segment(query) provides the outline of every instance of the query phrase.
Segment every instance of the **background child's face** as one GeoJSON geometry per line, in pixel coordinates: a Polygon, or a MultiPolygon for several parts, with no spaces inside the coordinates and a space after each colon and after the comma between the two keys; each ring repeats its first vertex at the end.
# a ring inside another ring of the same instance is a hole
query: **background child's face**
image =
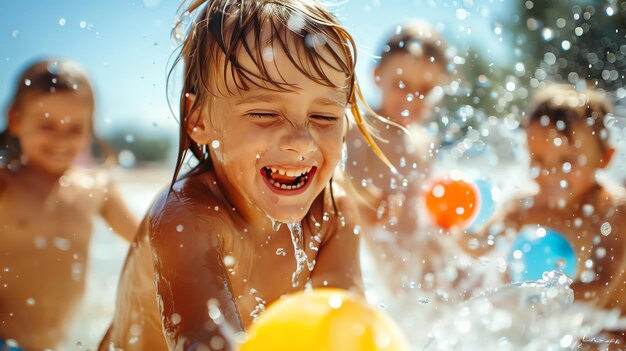
{"type": "Polygon", "coordinates": [[[51,174],[59,175],[67,170],[78,155],[85,147],[91,135],[92,111],[93,107],[91,101],[82,94],[76,93],[61,92],[50,94],[38,94],[26,99],[16,112],[16,117],[10,120],[10,132],[19,139],[22,153],[26,158],[29,166],[35,167],[51,174]]]}
{"type": "Polygon", "coordinates": [[[441,64],[437,62],[431,63],[425,58],[418,58],[408,53],[395,53],[386,58],[375,70],[375,78],[381,91],[381,99],[380,112],[394,121],[405,126],[420,121],[425,117],[425,113],[431,108],[427,98],[435,86],[441,83],[446,73],[441,64]]]}
{"type": "MultiPolygon", "coordinates": [[[[266,215],[273,219],[287,222],[300,220],[305,216],[314,200],[328,183],[341,156],[342,141],[346,126],[344,117],[347,100],[346,91],[322,85],[314,82],[299,71],[281,50],[275,48],[273,61],[266,65],[272,78],[297,85],[292,91],[278,92],[260,88],[254,88],[229,97],[219,97],[210,102],[210,113],[207,122],[212,125],[211,153],[217,174],[231,201],[244,200],[248,206],[253,204],[266,215]]],[[[327,68],[326,73],[337,85],[346,85],[346,74],[327,68]]],[[[259,72],[248,58],[240,58],[241,63],[253,71],[259,72]]]]}
{"type": "Polygon", "coordinates": [[[554,201],[563,199],[568,203],[589,191],[595,184],[595,173],[597,169],[603,167],[602,159],[606,156],[602,150],[597,136],[592,135],[593,129],[584,122],[580,122],[568,126],[571,132],[569,138],[553,126],[542,126],[539,121],[532,121],[527,129],[527,138],[532,168],[533,166],[538,173],[535,180],[540,187],[540,191],[554,201]]]}

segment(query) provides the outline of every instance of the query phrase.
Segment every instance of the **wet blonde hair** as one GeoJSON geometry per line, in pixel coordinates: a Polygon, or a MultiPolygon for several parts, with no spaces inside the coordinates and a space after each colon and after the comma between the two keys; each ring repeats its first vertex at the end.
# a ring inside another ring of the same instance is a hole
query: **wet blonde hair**
{"type": "Polygon", "coordinates": [[[594,132],[594,136],[598,141],[603,152],[607,151],[611,148],[609,144],[608,131],[604,123],[605,116],[612,111],[612,105],[608,97],[600,91],[588,87],[584,89],[577,89],[574,85],[553,83],[536,90],[530,104],[525,124],[539,123],[544,116],[548,116],[548,125],[558,130],[570,139],[572,135],[572,125],[583,123],[589,124],[594,132]]]}
{"type": "Polygon", "coordinates": [[[269,76],[262,50],[270,45],[281,48],[295,67],[312,81],[323,85],[346,90],[350,108],[356,124],[376,154],[389,166],[393,167],[376,144],[360,108],[371,110],[365,102],[355,78],[356,46],[350,34],[322,4],[315,0],[194,0],[182,4],[183,13],[173,32],[175,37],[182,40],[181,51],[174,63],[174,68],[180,61],[184,62],[184,78],[180,101],[180,128],[178,157],[172,183],[176,181],[189,150],[200,163],[189,172],[201,172],[212,167],[207,145],[199,145],[189,136],[187,128],[189,116],[207,104],[211,97],[235,93],[231,90],[245,91],[254,87],[282,91],[293,89],[287,82],[276,80],[269,76]],[[325,75],[323,67],[346,73],[347,86],[338,86],[325,75]],[[247,69],[240,64],[239,56],[245,52],[252,60],[258,72],[247,69]],[[182,34],[185,20],[195,14],[195,18],[186,34],[182,34]],[[226,84],[225,91],[221,91],[218,82],[235,81],[234,88],[226,84]],[[194,94],[195,98],[190,108],[186,102],[188,94],[194,94]],[[262,40],[268,29],[270,42],[262,40]],[[294,46],[299,50],[288,50],[294,46]]]}

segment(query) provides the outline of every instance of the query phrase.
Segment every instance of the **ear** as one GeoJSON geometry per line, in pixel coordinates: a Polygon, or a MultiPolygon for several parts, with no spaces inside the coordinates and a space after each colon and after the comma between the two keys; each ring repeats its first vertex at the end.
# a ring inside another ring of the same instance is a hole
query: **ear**
{"type": "Polygon", "coordinates": [[[194,104],[196,100],[196,95],[191,93],[186,93],[184,100],[184,109],[186,117],[184,120],[186,130],[188,135],[198,144],[208,144],[211,140],[209,127],[206,120],[208,116],[205,115],[206,110],[204,107],[200,106],[195,107],[195,110],[192,110],[194,104]]]}
{"type": "Polygon", "coordinates": [[[614,148],[610,148],[606,151],[605,151],[604,155],[600,162],[599,167],[600,168],[605,168],[610,162],[615,152],[615,150],[614,148]]]}
{"type": "Polygon", "coordinates": [[[376,85],[376,86],[380,88],[380,78],[381,76],[380,61],[375,67],[373,71],[372,72],[372,78],[374,81],[376,85]]]}

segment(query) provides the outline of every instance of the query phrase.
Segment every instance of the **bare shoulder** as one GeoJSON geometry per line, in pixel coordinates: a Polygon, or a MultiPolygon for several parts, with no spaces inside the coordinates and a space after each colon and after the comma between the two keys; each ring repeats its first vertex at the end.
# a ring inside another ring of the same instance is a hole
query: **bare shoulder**
{"type": "Polygon", "coordinates": [[[149,231],[151,239],[156,239],[169,233],[179,233],[208,235],[213,232],[217,232],[220,228],[224,228],[230,220],[230,213],[214,193],[205,179],[200,176],[193,176],[178,181],[171,187],[166,187],[157,197],[150,210],[149,221],[149,231]]]}

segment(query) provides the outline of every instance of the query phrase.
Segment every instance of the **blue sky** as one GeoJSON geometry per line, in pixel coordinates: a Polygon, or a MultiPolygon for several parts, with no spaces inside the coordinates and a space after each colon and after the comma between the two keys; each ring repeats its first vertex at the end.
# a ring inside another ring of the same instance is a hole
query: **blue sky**
{"type": "MultiPolygon", "coordinates": [[[[175,48],[170,32],[179,2],[170,0],[36,0],[30,1],[0,0],[0,107],[3,115],[18,75],[24,65],[37,58],[50,56],[74,59],[82,64],[92,76],[97,96],[97,133],[106,134],[118,128],[135,128],[147,133],[175,133],[175,125],[166,101],[165,85],[169,58],[175,48]]],[[[509,7],[516,2],[509,0],[456,0],[452,1],[418,0],[350,0],[336,3],[333,8],[354,34],[361,50],[357,74],[369,99],[376,100],[376,91],[370,79],[372,60],[367,55],[377,53],[384,39],[397,24],[410,19],[422,19],[438,25],[451,43],[459,45],[474,45],[495,64],[506,64],[509,47],[499,41],[493,30],[498,19],[510,18],[509,7]]],[[[0,126],[5,126],[3,117],[0,126]]]]}

